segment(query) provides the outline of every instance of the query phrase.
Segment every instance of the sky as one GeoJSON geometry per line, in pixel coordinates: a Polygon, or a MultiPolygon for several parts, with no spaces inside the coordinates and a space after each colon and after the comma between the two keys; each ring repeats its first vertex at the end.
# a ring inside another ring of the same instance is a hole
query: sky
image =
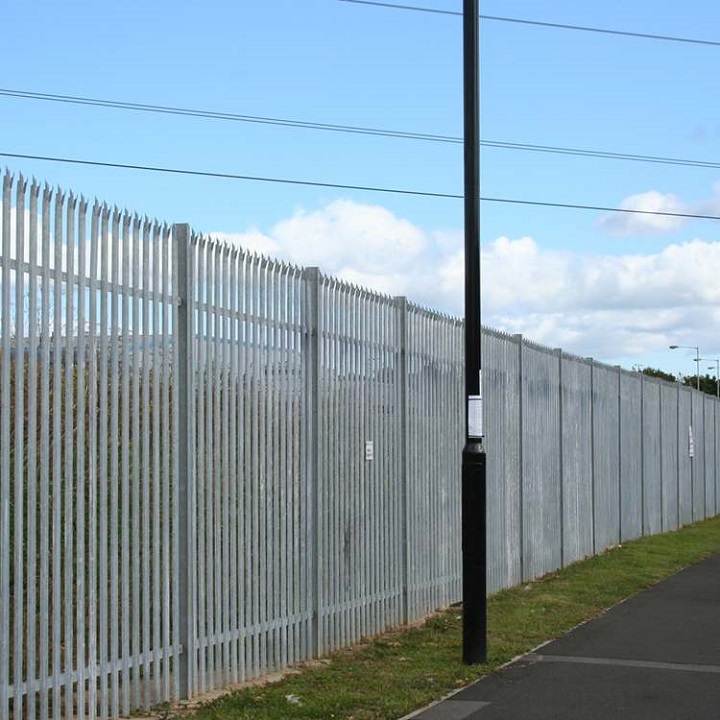
{"type": "MultiPolygon", "coordinates": [[[[462,121],[462,18],[458,15],[420,12],[335,0],[128,0],[121,3],[83,0],[4,0],[0,44],[0,152],[227,174],[266,179],[214,178],[0,156],[0,167],[169,223],[188,222],[194,229],[300,265],[318,265],[327,274],[446,313],[463,315],[463,202],[454,198],[276,182],[287,180],[462,196],[463,184],[462,121]],[[272,122],[213,119],[18,97],[7,92],[61,95],[263,118],[272,122]],[[298,122],[443,136],[443,142],[296,127],[298,122]]],[[[720,168],[623,160],[495,147],[493,143],[534,145],[720,163],[719,45],[676,42],[507,22],[509,18],[720,42],[720,4],[714,0],[577,2],[568,0],[481,0],[480,38],[481,155],[481,219],[482,315],[484,325],[624,368],[655,366],[671,373],[695,374],[695,345],[700,349],[704,374],[720,355],[720,228],[719,221],[537,206],[533,202],[720,215],[720,168]]],[[[462,0],[418,0],[407,4],[461,13],[462,0]]]]}

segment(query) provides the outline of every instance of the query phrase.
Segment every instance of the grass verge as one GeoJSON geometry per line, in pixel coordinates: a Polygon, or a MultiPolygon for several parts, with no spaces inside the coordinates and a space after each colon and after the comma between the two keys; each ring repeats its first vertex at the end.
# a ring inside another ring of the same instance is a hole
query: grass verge
{"type": "MultiPolygon", "coordinates": [[[[584,620],[595,617],[614,604],[708,556],[720,552],[720,517],[668,533],[627,543],[534,581],[493,595],[488,601],[489,653],[488,663],[470,668],[460,662],[462,617],[459,609],[450,609],[432,616],[421,626],[396,630],[334,654],[321,663],[312,663],[274,683],[251,686],[228,694],[194,709],[191,713],[179,711],[185,720],[289,720],[295,718],[331,720],[393,720],[425,705],[495,669],[547,640],[560,636],[584,620]]],[[[176,711],[166,709],[161,715],[172,719],[176,711]]]]}

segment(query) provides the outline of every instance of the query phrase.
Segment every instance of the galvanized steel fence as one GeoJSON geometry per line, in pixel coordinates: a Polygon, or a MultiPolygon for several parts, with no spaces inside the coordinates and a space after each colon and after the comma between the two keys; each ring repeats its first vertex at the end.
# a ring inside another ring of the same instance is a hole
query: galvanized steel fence
{"type": "MultiPolygon", "coordinates": [[[[459,482],[463,435],[462,322],[325,277],[316,269],[294,268],[197,235],[184,225],[168,226],[5,175],[0,222],[0,718],[111,717],[251,679],[419,617],[460,599],[459,482]]],[[[571,356],[488,330],[483,334],[488,460],[488,577],[490,590],[511,586],[624,541],[719,513],[717,455],[720,436],[717,401],[693,390],[571,356]]]]}
{"type": "Polygon", "coordinates": [[[685,386],[542,347],[516,336],[485,330],[483,347],[488,459],[488,586],[491,591],[521,583],[627,540],[676,529],[689,523],[717,515],[720,511],[720,475],[718,464],[720,445],[720,404],[717,399],[685,386]]]}

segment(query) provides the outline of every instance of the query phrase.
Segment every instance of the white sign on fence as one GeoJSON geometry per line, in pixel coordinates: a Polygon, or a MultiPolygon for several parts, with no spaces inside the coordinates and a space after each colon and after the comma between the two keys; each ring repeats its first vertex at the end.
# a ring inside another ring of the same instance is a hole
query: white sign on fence
{"type": "Polygon", "coordinates": [[[692,425],[689,426],[688,441],[688,454],[690,458],[693,458],[695,449],[693,433],[692,425]]]}
{"type": "Polygon", "coordinates": [[[374,461],[374,445],[373,441],[365,441],[365,461],[374,461]]]}

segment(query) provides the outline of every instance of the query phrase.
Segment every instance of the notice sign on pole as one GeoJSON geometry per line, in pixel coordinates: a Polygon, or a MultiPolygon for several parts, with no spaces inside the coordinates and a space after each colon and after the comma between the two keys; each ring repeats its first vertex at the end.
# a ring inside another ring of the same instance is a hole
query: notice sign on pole
{"type": "Polygon", "coordinates": [[[483,438],[483,402],[481,396],[468,396],[468,436],[471,438],[483,438]]]}
{"type": "Polygon", "coordinates": [[[694,443],[693,430],[691,425],[689,426],[688,443],[688,454],[690,458],[694,458],[694,443]]]}
{"type": "Polygon", "coordinates": [[[478,370],[478,395],[470,395],[467,399],[467,424],[468,438],[477,439],[482,439],[484,435],[483,408],[482,389],[482,370],[478,370]]]}

